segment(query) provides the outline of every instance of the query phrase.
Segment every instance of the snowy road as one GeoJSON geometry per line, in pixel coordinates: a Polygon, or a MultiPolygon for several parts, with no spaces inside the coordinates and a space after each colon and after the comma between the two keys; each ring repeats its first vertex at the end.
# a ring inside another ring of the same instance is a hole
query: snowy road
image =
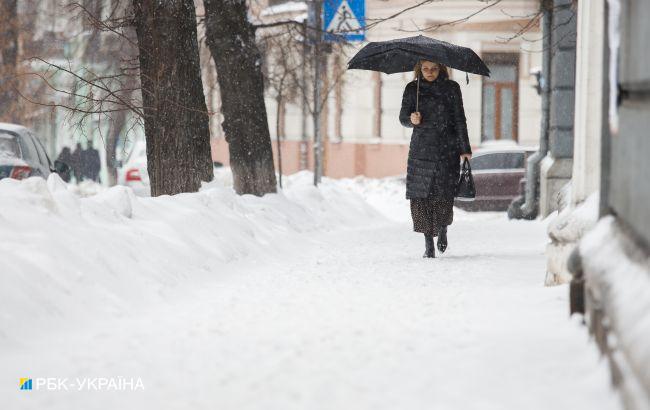
{"type": "Polygon", "coordinates": [[[279,409],[484,409],[615,409],[620,407],[609,387],[608,374],[584,328],[567,318],[567,287],[543,288],[545,232],[542,222],[508,222],[502,214],[458,215],[450,230],[448,251],[435,260],[422,260],[423,240],[404,223],[389,223],[370,228],[302,235],[297,241],[278,241],[241,260],[222,265],[199,284],[168,298],[166,303],[123,318],[105,318],[76,333],[64,332],[31,341],[0,356],[3,363],[1,394],[4,409],[279,409]],[[35,391],[27,393],[7,388],[8,379],[22,378],[26,368],[34,376],[63,377],[141,377],[145,390],[112,392],[80,391],[35,391]]]}

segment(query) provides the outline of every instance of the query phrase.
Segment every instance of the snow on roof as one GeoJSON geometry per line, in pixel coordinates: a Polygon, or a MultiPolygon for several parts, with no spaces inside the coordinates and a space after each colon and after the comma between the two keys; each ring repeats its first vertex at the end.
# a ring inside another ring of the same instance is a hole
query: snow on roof
{"type": "Polygon", "coordinates": [[[262,16],[274,15],[277,14],[295,12],[303,12],[308,10],[308,6],[305,2],[292,1],[269,7],[263,10],[260,14],[262,16]]]}
{"type": "Polygon", "coordinates": [[[8,131],[16,133],[23,133],[27,131],[27,128],[23,126],[18,124],[6,123],[0,122],[0,130],[8,131]]]}
{"type": "Polygon", "coordinates": [[[304,12],[306,13],[302,13],[294,17],[292,20],[299,22],[302,22],[307,20],[308,18],[308,13],[304,12]]]}
{"type": "Polygon", "coordinates": [[[516,142],[511,140],[494,140],[490,141],[486,141],[482,142],[475,152],[476,153],[488,152],[501,151],[534,151],[538,150],[538,146],[528,146],[520,145],[516,142]]]}

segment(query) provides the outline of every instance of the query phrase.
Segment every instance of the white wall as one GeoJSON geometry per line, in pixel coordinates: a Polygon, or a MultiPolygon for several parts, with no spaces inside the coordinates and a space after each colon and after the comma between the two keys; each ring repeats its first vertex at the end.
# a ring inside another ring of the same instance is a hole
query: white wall
{"type": "Polygon", "coordinates": [[[593,192],[599,189],[600,177],[600,152],[602,108],[602,88],[604,59],[603,50],[603,35],[591,35],[591,33],[603,33],[605,13],[604,0],[593,0],[588,2],[579,2],[578,13],[578,32],[576,66],[575,113],[574,138],[574,154],[572,180],[572,203],[577,204],[583,201],[593,192]]]}

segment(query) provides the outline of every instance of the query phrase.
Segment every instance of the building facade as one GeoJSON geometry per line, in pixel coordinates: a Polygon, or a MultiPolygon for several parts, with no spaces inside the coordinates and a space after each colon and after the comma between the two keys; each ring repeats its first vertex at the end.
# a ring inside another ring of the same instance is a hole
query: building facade
{"type": "MultiPolygon", "coordinates": [[[[379,177],[405,173],[411,130],[401,126],[398,118],[404,86],[413,79],[413,73],[387,74],[345,69],[346,62],[368,41],[379,41],[422,34],[471,48],[481,56],[491,69],[492,75],[488,78],[470,74],[468,84],[464,73],[453,70],[450,77],[461,84],[471,145],[475,149],[487,140],[507,140],[524,145],[537,145],[540,133],[540,101],[537,78],[541,65],[541,46],[538,19],[539,1],[505,0],[496,7],[488,7],[475,1],[455,0],[431,3],[405,12],[394,18],[389,17],[412,6],[412,2],[400,0],[391,1],[367,0],[366,15],[368,23],[386,19],[366,32],[366,41],[328,56],[323,88],[328,89],[326,104],[321,114],[321,127],[324,143],[324,175],[331,177],[351,177],[357,175],[379,177]]],[[[299,100],[288,103],[278,111],[276,99],[269,96],[267,103],[271,133],[277,162],[277,128],[282,141],[283,174],[289,174],[304,169],[313,169],[312,123],[310,114],[299,100]],[[277,112],[282,116],[278,121],[277,112]]],[[[259,12],[261,21],[299,20],[307,18],[307,4],[303,2],[276,2],[259,12]]],[[[227,144],[224,138],[213,138],[213,159],[228,164],[227,144]]]]}
{"type": "Polygon", "coordinates": [[[630,0],[579,0],[571,5],[577,17],[576,65],[571,177],[561,190],[563,199],[557,202],[558,212],[549,223],[549,235],[547,283],[552,284],[570,281],[570,313],[583,313],[589,330],[611,368],[612,382],[619,390],[626,408],[632,410],[650,410],[650,206],[649,163],[650,145],[647,133],[650,126],[650,73],[647,68],[650,63],[647,22],[650,17],[650,3],[630,0]]]}

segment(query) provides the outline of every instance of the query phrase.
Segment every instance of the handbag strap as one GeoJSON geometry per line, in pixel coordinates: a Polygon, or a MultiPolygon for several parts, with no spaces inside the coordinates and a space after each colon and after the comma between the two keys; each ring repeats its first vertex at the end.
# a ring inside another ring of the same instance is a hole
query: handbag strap
{"type": "Polygon", "coordinates": [[[463,163],[462,168],[464,173],[468,173],[471,172],[471,168],[469,160],[466,158],[465,157],[463,163]]]}

